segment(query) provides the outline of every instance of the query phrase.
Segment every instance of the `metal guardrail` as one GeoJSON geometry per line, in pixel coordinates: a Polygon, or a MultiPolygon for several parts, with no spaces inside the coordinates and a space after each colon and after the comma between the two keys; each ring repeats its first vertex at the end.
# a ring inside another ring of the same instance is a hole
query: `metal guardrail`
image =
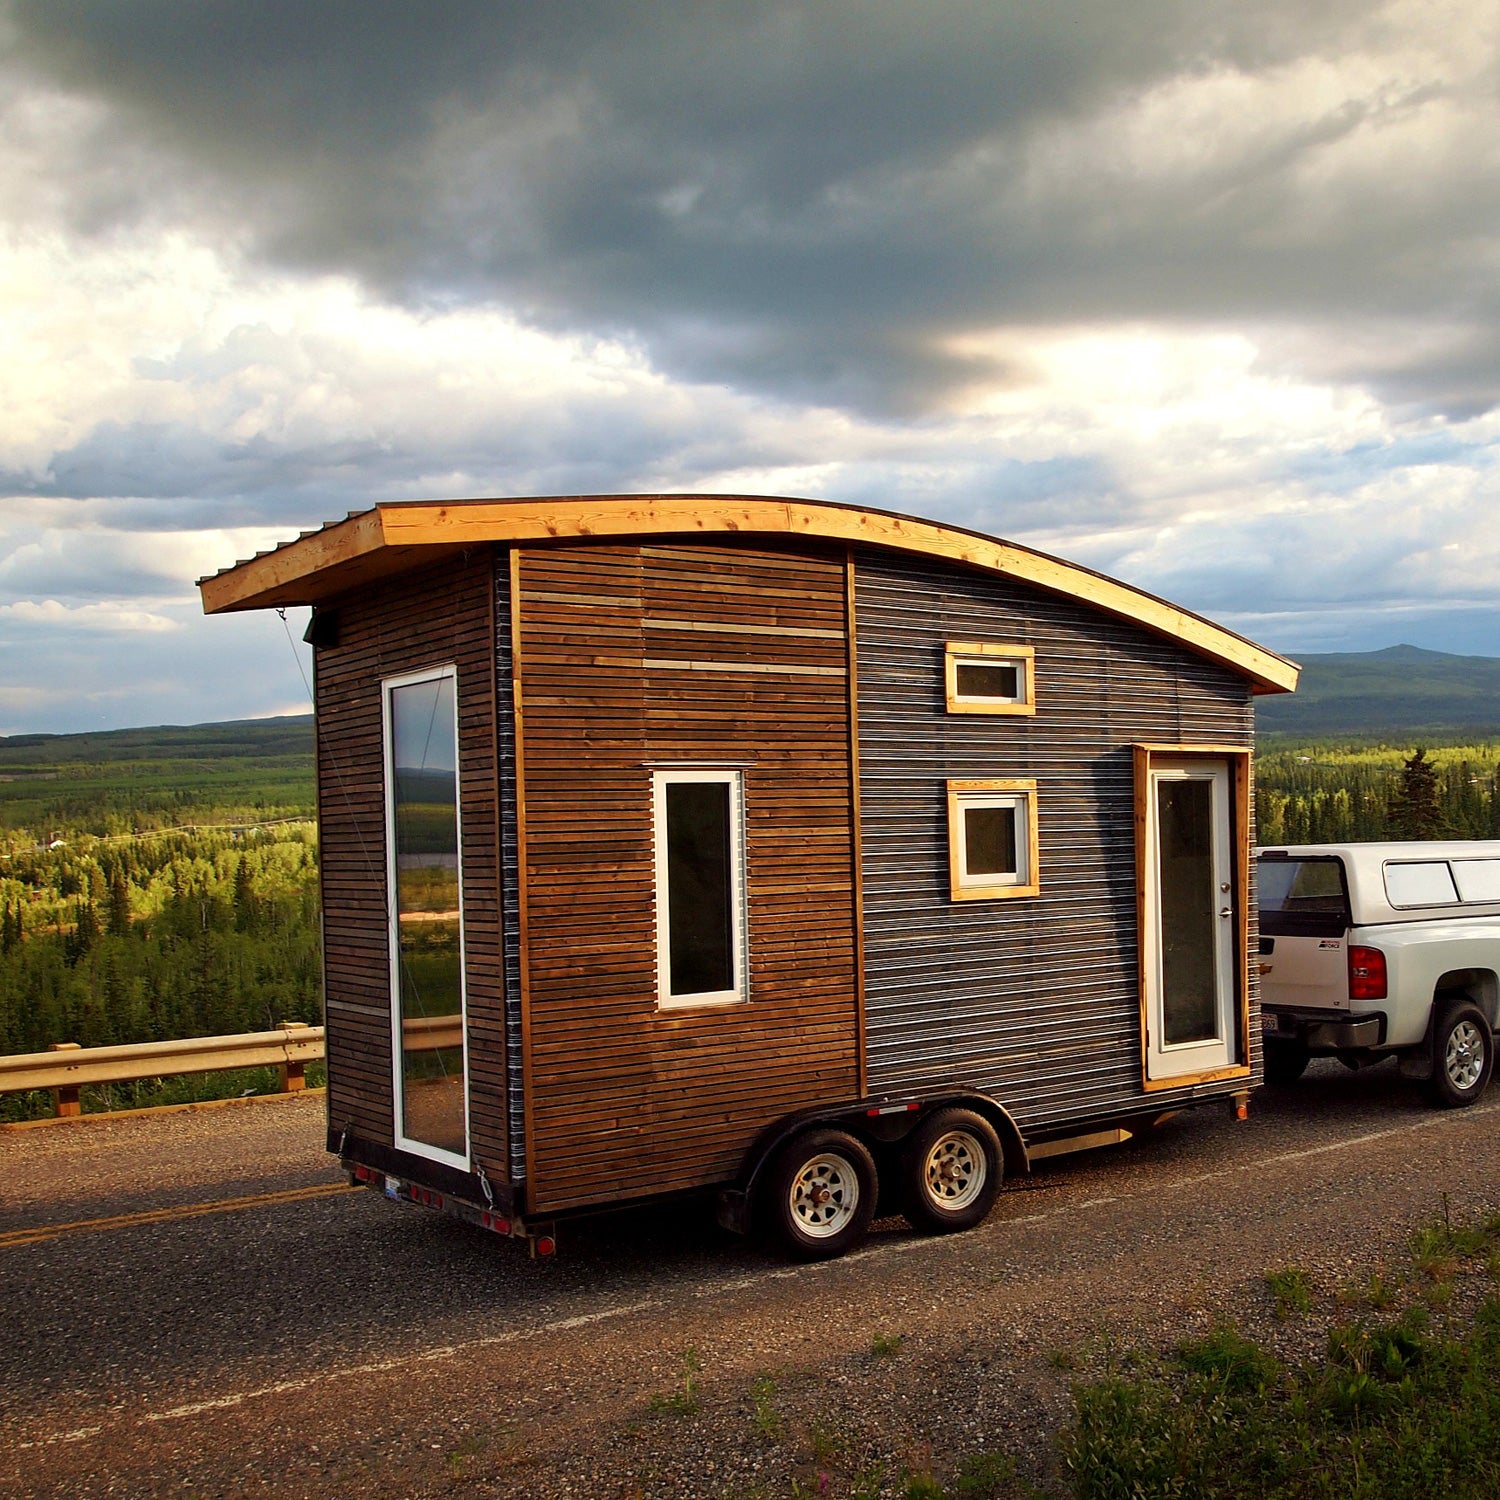
{"type": "Polygon", "coordinates": [[[0,1056],[0,1093],[44,1089],[52,1089],[57,1116],[76,1116],[81,1112],[79,1089],[84,1086],[241,1068],[270,1066],[280,1069],[283,1093],[305,1088],[305,1066],[325,1056],[325,1028],[297,1023],[285,1023],[275,1031],[85,1048],[73,1043],[57,1043],[45,1052],[0,1056]]]}
{"type": "MultiPolygon", "coordinates": [[[[85,1086],[254,1067],[276,1067],[280,1072],[282,1093],[304,1089],[306,1065],[325,1058],[325,1027],[287,1021],[278,1029],[263,1032],[86,1048],[70,1042],[58,1043],[42,1053],[0,1055],[0,1093],[52,1089],[55,1114],[64,1117],[80,1115],[79,1089],[85,1086]]],[[[462,1044],[461,1017],[454,1015],[406,1020],[403,1024],[403,1045],[407,1051],[430,1051],[462,1044]]]]}

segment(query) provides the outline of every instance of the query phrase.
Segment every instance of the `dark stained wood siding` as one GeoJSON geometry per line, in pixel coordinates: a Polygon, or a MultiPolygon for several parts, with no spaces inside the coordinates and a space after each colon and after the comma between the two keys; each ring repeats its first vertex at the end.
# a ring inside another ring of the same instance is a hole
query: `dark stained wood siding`
{"type": "MultiPolygon", "coordinates": [[[[870,1091],[920,1089],[957,1080],[993,1091],[1026,1131],[1088,1121],[1143,1103],[1138,983],[1132,743],[1251,744],[1254,718],[1249,684],[1196,653],[1077,601],[954,565],[869,550],[856,556],[866,1021],[870,1091]],[[1036,898],[956,902],[950,900],[945,780],[949,778],[1035,777],[1038,784],[1041,892],[1036,898]],[[1035,716],[950,714],[944,706],[944,642],[957,640],[1032,645],[1037,653],[1035,716]]],[[[1197,1092],[1232,1092],[1247,1086],[1243,1077],[1197,1092]]]]}
{"type": "Polygon", "coordinates": [[[435,564],[337,602],[338,643],[318,650],[316,662],[317,731],[330,1127],[393,1145],[391,1034],[381,694],[382,678],[452,663],[457,671],[462,839],[463,922],[472,1152],[492,1177],[507,1182],[505,1045],[498,859],[499,843],[495,722],[494,574],[490,548],[469,557],[435,564]]]}
{"type": "Polygon", "coordinates": [[[727,1180],[760,1127],[805,1104],[854,1095],[857,1077],[845,564],[841,556],[754,546],[662,544],[532,547],[520,553],[521,795],[526,878],[529,1054],[527,1069],[528,1202],[536,1212],[727,1180]],[[750,1001],[695,1010],[657,1008],[651,765],[686,761],[745,764],[750,1001]]]}

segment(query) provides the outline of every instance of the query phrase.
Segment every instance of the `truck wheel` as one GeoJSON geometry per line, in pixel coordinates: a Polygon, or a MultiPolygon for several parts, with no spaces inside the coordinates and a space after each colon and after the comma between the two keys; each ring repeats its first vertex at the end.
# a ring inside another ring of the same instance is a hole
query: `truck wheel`
{"type": "Polygon", "coordinates": [[[1310,1056],[1306,1045],[1302,1041],[1267,1039],[1264,1048],[1264,1075],[1267,1083],[1280,1086],[1290,1086],[1299,1081],[1309,1064],[1310,1056]]]}
{"type": "Polygon", "coordinates": [[[975,1226],[988,1215],[1003,1181],[1003,1152],[995,1129],[981,1114],[960,1107],[937,1110],[918,1125],[902,1149],[901,1178],[906,1218],[918,1229],[931,1233],[955,1232],[975,1226]]]}
{"type": "Polygon", "coordinates": [[[763,1223],[792,1256],[808,1261],[832,1258],[846,1253],[863,1239],[874,1216],[878,1186],[876,1167],[869,1151],[855,1136],[835,1129],[813,1129],[798,1136],[780,1150],[768,1168],[761,1198],[763,1223]]]}
{"type": "Polygon", "coordinates": [[[1473,1103],[1483,1092],[1488,1083],[1493,1066],[1494,1038],[1485,1017],[1478,1007],[1466,998],[1455,998],[1442,1003],[1434,1019],[1431,1092],[1435,1102],[1444,1107],[1458,1107],[1473,1103]]]}

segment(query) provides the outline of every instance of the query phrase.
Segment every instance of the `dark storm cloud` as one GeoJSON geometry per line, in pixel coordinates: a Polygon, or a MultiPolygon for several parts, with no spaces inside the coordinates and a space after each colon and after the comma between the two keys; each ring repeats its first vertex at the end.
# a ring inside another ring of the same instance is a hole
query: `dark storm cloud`
{"type": "Polygon", "coordinates": [[[1138,319],[1274,323],[1315,316],[1327,326],[1371,314],[1437,316],[1470,330],[1463,347],[1352,370],[1414,402],[1472,412],[1496,399],[1495,184],[1483,153],[1420,179],[1321,188],[1314,168],[1335,149],[1411,120],[1442,94],[1430,79],[1309,110],[1262,141],[1171,171],[1064,149],[1049,176],[1049,142],[1178,79],[1259,76],[1307,57],[1337,58],[1379,33],[1368,3],[1258,3],[923,4],[838,0],[823,4],[340,3],[17,0],[10,11],[15,58],[33,76],[106,105],[92,160],[68,165],[75,228],[188,212],[281,265],[352,272],[384,295],[435,307],[497,299],[544,327],[612,333],[639,340],[663,370],[821,403],[912,409],[980,372],[943,348],[945,337],[980,326],[1138,319]]]}

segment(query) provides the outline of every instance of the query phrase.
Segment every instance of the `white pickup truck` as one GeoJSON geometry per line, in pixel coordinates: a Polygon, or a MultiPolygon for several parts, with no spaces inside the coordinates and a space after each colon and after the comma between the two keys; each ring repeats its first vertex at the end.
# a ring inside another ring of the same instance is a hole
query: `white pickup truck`
{"type": "Polygon", "coordinates": [[[1261,1004],[1267,1081],[1294,1083],[1313,1056],[1335,1056],[1355,1068],[1395,1055],[1405,1076],[1426,1080],[1435,1102],[1449,1107],[1470,1104],[1482,1094],[1492,1073],[1500,984],[1500,842],[1398,842],[1261,848],[1256,853],[1260,942],[1261,1004]]]}

